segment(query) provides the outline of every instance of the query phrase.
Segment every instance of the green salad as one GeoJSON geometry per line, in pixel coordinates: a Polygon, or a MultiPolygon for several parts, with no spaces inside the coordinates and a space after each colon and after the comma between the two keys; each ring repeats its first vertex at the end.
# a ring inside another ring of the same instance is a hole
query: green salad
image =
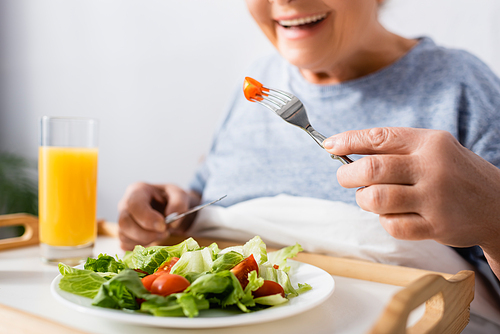
{"type": "Polygon", "coordinates": [[[303,248],[298,244],[283,248],[278,251],[267,253],[265,243],[257,236],[242,245],[220,249],[215,242],[207,247],[202,247],[191,237],[176,245],[146,247],[136,246],[134,250],[126,253],[122,259],[101,253],[97,259],[88,258],[83,269],[78,269],[59,263],[59,270],[62,276],[59,285],[61,290],[92,299],[92,305],[108,308],[151,314],[155,316],[188,317],[197,317],[200,311],[211,308],[226,308],[236,309],[242,312],[250,312],[285,303],[290,299],[312,288],[306,283],[293,287],[289,275],[290,269],[286,260],[297,255],[303,248]]]}

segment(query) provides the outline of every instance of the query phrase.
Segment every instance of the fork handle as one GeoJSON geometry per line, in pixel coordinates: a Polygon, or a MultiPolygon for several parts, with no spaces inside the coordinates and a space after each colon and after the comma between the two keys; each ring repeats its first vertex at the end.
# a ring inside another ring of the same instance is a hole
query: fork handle
{"type": "MultiPolygon", "coordinates": [[[[324,150],[323,144],[322,144],[326,138],[326,137],[317,131],[311,126],[309,125],[305,130],[324,150]]],[[[335,155],[331,154],[331,158],[334,159],[341,161],[344,164],[349,164],[353,162],[354,161],[347,156],[343,156],[335,155]]]]}
{"type": "Polygon", "coordinates": [[[349,164],[353,162],[354,161],[347,156],[343,156],[335,155],[331,154],[331,158],[334,159],[341,161],[344,165],[347,164],[349,164]]]}

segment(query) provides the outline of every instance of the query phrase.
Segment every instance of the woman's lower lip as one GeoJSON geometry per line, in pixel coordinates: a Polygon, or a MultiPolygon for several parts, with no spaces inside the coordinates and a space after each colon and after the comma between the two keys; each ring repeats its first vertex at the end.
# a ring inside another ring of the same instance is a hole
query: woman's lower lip
{"type": "Polygon", "coordinates": [[[329,19],[329,16],[320,22],[314,25],[310,26],[299,26],[291,28],[286,28],[277,23],[276,23],[278,35],[282,37],[289,40],[296,40],[309,37],[313,35],[319,31],[322,27],[324,25],[325,21],[329,19]]]}

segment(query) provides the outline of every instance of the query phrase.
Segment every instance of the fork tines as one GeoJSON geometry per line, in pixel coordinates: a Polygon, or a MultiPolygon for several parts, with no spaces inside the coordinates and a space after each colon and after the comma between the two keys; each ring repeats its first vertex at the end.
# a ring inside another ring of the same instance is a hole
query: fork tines
{"type": "Polygon", "coordinates": [[[262,95],[259,96],[263,99],[258,99],[252,98],[252,101],[256,102],[262,105],[275,112],[280,109],[293,99],[293,95],[286,92],[280,90],[263,87],[262,91],[262,95]]]}

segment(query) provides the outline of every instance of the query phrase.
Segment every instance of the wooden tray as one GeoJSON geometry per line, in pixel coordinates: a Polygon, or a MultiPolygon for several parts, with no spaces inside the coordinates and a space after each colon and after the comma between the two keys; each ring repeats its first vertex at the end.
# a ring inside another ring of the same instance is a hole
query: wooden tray
{"type": "MultiPolygon", "coordinates": [[[[454,275],[412,268],[361,261],[310,253],[302,253],[293,259],[319,267],[333,275],[358,279],[405,287],[393,296],[376,323],[368,333],[373,334],[394,334],[407,333],[411,334],[432,333],[459,333],[465,328],[469,321],[470,311],[470,304],[474,297],[474,272],[466,270],[461,271],[454,275]],[[425,312],[421,319],[411,327],[406,328],[409,313],[425,302],[425,312]]],[[[25,233],[20,237],[0,240],[0,250],[36,244],[38,243],[38,219],[34,216],[22,214],[0,216],[0,227],[6,226],[21,225],[25,227],[25,233]]],[[[117,237],[117,224],[98,221],[98,234],[104,236],[117,237]]],[[[230,241],[195,238],[201,246],[207,246],[215,241],[219,246],[225,247],[236,244],[230,241]]],[[[23,312],[27,318],[48,328],[50,321],[23,312]]],[[[75,333],[71,330],[65,331],[61,325],[54,323],[54,333],[75,333]]],[[[166,244],[177,244],[186,238],[183,237],[172,237],[166,240],[166,244]]],[[[23,311],[10,310],[15,313],[23,311]]]]}

